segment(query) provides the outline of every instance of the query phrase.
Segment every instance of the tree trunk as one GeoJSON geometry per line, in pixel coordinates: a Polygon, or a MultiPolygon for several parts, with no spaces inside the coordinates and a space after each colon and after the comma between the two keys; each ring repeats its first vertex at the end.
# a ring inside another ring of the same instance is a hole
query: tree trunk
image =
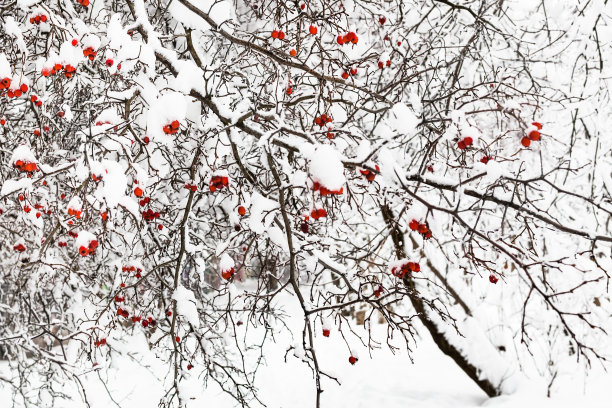
{"type": "MultiPolygon", "coordinates": [[[[429,332],[432,338],[440,350],[445,354],[454,360],[457,365],[490,397],[501,395],[499,388],[488,380],[479,378],[479,369],[470,363],[455,346],[452,345],[429,317],[426,309],[425,304],[416,291],[415,284],[411,274],[407,274],[403,279],[404,284],[409,290],[409,298],[422,323],[429,332]]],[[[404,236],[397,223],[391,208],[387,205],[382,205],[381,208],[383,218],[390,231],[396,254],[398,259],[403,259],[406,255],[404,247],[404,236]]]]}

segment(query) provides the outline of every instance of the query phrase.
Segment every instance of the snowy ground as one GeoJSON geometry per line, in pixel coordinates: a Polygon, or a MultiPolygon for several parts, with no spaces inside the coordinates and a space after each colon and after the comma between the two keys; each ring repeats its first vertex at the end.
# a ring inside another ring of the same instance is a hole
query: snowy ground
{"type": "MultiPolygon", "coordinates": [[[[351,366],[347,360],[346,347],[339,335],[332,332],[331,338],[317,337],[319,361],[325,369],[342,379],[342,384],[338,385],[328,380],[324,382],[323,406],[337,408],[371,408],[375,407],[394,408],[451,408],[493,407],[497,408],[526,407],[609,407],[612,391],[609,386],[612,381],[612,375],[593,375],[586,384],[582,378],[564,378],[563,395],[547,400],[544,395],[526,391],[511,395],[490,399],[447,357],[442,354],[428,336],[423,335],[412,354],[413,363],[405,351],[394,354],[385,348],[373,352],[371,357],[361,350],[356,366],[351,366]]],[[[164,388],[160,379],[169,369],[149,353],[145,355],[134,354],[113,359],[113,364],[97,372],[85,375],[82,379],[88,392],[87,398],[92,408],[123,407],[156,407],[164,388]],[[102,383],[101,377],[106,384],[107,391],[102,383]]],[[[284,358],[287,345],[294,343],[285,335],[279,335],[276,343],[267,344],[265,351],[267,365],[260,369],[257,383],[262,401],[269,407],[276,408],[314,407],[315,390],[312,375],[306,365],[290,354],[286,363],[284,358]]],[[[204,390],[197,375],[199,370],[193,368],[188,388],[193,398],[188,407],[204,407],[227,408],[235,406],[234,402],[213,384],[204,390]]],[[[0,381],[0,408],[9,407],[12,398],[0,381]]],[[[85,407],[78,396],[75,401],[55,405],[64,408],[85,407]]],[[[8,376],[6,363],[0,363],[0,376],[8,376]]],[[[73,395],[79,394],[67,383],[63,391],[73,395]]],[[[120,347],[126,352],[130,347],[130,340],[120,347]]],[[[379,325],[374,331],[383,334],[385,328],[379,325]]]]}

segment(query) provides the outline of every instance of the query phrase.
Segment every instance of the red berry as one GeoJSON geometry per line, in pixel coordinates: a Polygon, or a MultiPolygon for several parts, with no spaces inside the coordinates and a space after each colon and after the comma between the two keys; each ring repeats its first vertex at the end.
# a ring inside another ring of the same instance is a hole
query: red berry
{"type": "Polygon", "coordinates": [[[275,31],[272,31],[271,36],[272,38],[277,39],[279,36],[279,32],[277,30],[273,30],[275,31]]]}
{"type": "Polygon", "coordinates": [[[498,278],[494,275],[492,273],[489,277],[489,281],[494,284],[496,284],[498,282],[498,278]]]}
{"type": "Polygon", "coordinates": [[[531,140],[527,137],[523,137],[521,140],[521,144],[526,148],[530,146],[531,142],[531,140]]]}
{"type": "Polygon", "coordinates": [[[110,59],[110,58],[105,61],[107,62],[105,62],[107,67],[112,67],[114,63],[113,59],[110,59]]]}
{"type": "Polygon", "coordinates": [[[143,193],[144,193],[142,189],[140,187],[136,187],[134,190],[134,192],[135,196],[140,197],[142,197],[143,193]]]}
{"type": "Polygon", "coordinates": [[[353,365],[359,360],[355,357],[351,355],[349,358],[349,363],[353,365]]]}
{"type": "Polygon", "coordinates": [[[78,44],[78,40],[77,39],[73,39],[71,43],[73,45],[71,46],[76,46],[78,44]]]}
{"type": "Polygon", "coordinates": [[[239,215],[244,216],[246,214],[246,210],[244,206],[240,206],[238,209],[238,211],[239,215]]]}
{"type": "Polygon", "coordinates": [[[539,141],[541,136],[539,131],[535,130],[533,130],[528,134],[528,138],[533,141],[539,141]]]}
{"type": "Polygon", "coordinates": [[[309,30],[310,34],[312,35],[316,35],[318,31],[318,28],[316,26],[312,25],[310,25],[309,30]]]}
{"type": "Polygon", "coordinates": [[[325,337],[329,337],[330,335],[330,330],[328,329],[323,329],[323,336],[325,337]]]}
{"type": "Polygon", "coordinates": [[[177,343],[180,343],[181,339],[179,336],[176,336],[175,339],[177,343]]]}

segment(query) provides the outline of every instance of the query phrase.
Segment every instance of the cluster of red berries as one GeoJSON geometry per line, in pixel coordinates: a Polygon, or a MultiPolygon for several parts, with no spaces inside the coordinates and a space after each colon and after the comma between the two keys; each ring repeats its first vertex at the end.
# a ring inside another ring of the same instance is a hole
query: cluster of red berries
{"type": "Polygon", "coordinates": [[[352,68],[348,71],[344,71],[341,76],[345,80],[349,78],[349,76],[355,76],[357,73],[357,68],[352,68]]]}
{"type": "Polygon", "coordinates": [[[106,341],[107,342],[105,338],[102,339],[94,341],[94,346],[97,347],[103,346],[106,345],[106,341]]]}
{"type": "Polygon", "coordinates": [[[125,301],[125,297],[124,297],[117,295],[114,297],[114,301],[118,303],[124,302],[125,301]]]}
{"type": "Polygon", "coordinates": [[[177,120],[175,120],[168,124],[163,127],[163,132],[166,134],[176,134],[178,131],[180,127],[180,122],[177,120]]]}
{"type": "Polygon", "coordinates": [[[540,130],[541,130],[543,126],[541,123],[537,122],[533,122],[532,125],[538,129],[536,130],[532,130],[528,133],[529,134],[521,139],[521,143],[525,148],[529,147],[532,141],[539,141],[541,138],[540,130]]]}
{"type": "Polygon", "coordinates": [[[34,106],[41,107],[42,105],[42,100],[39,100],[37,96],[35,95],[31,95],[30,100],[36,105],[34,106]]]}
{"type": "Polygon", "coordinates": [[[376,289],[374,289],[373,293],[377,298],[381,296],[384,290],[385,289],[381,286],[383,285],[379,285],[376,289]]]}
{"type": "Polygon", "coordinates": [[[380,60],[379,62],[378,60],[378,67],[379,69],[383,69],[385,66],[388,67],[391,65],[391,60],[389,59],[385,61],[380,60]]]}
{"type": "Polygon", "coordinates": [[[320,184],[319,182],[314,182],[313,185],[313,190],[315,191],[319,191],[322,196],[333,195],[341,195],[343,192],[343,187],[342,187],[338,190],[332,190],[328,189],[320,184]]]}
{"type": "Polygon", "coordinates": [[[84,49],[83,50],[83,55],[87,57],[88,57],[89,60],[92,61],[94,60],[97,54],[97,51],[91,46],[84,49]]]}
{"type": "Polygon", "coordinates": [[[431,230],[428,228],[427,224],[421,223],[414,219],[409,223],[409,227],[412,231],[416,231],[422,235],[424,239],[427,239],[431,238],[432,234],[431,230]]]}
{"type": "Polygon", "coordinates": [[[117,311],[117,315],[122,317],[127,318],[129,317],[129,313],[128,311],[121,308],[118,308],[117,311]]]}
{"type": "Polygon", "coordinates": [[[32,172],[39,171],[39,169],[36,163],[31,162],[22,160],[16,160],[14,164],[15,167],[19,170],[23,172],[32,172]]]}
{"type": "Polygon", "coordinates": [[[466,137],[458,141],[457,145],[460,150],[464,150],[465,149],[473,144],[473,138],[469,136],[466,137]]]}
{"type": "Polygon", "coordinates": [[[274,30],[273,32],[272,30],[271,37],[274,39],[284,40],[285,38],[285,33],[282,31],[274,30]]]}
{"type": "Polygon", "coordinates": [[[42,21],[42,23],[46,22],[48,18],[46,15],[42,14],[41,15],[37,15],[29,18],[31,19],[29,20],[31,24],[35,24],[39,25],[42,21]]]}
{"type": "Polygon", "coordinates": [[[496,284],[498,282],[498,278],[494,275],[492,273],[489,277],[489,281],[493,284],[496,284]]]}
{"type": "Polygon", "coordinates": [[[139,316],[135,316],[131,318],[133,322],[142,321],[141,323],[144,328],[145,326],[145,328],[149,326],[154,327],[157,325],[157,321],[151,317],[147,317],[146,319],[143,319],[139,316]]]}
{"type": "Polygon", "coordinates": [[[321,127],[325,126],[328,123],[332,122],[332,118],[331,116],[326,114],[322,114],[321,116],[315,117],[314,122],[317,125],[321,127]]]}
{"type": "Polygon", "coordinates": [[[407,274],[411,272],[419,272],[420,270],[420,264],[416,262],[408,262],[398,266],[394,266],[391,271],[392,275],[396,277],[397,277],[401,279],[407,274]]]}
{"type": "Polygon", "coordinates": [[[490,161],[494,159],[493,158],[492,156],[485,156],[487,155],[483,156],[480,160],[481,163],[486,164],[490,161]]]}
{"type": "Polygon", "coordinates": [[[10,98],[16,97],[20,97],[21,96],[28,91],[29,87],[25,84],[21,84],[19,88],[15,89],[10,89],[11,82],[12,82],[10,78],[6,77],[1,80],[0,81],[0,91],[7,89],[8,89],[7,93],[5,95],[10,98]]]}
{"type": "Polygon", "coordinates": [[[209,183],[209,188],[210,192],[215,192],[216,190],[220,190],[225,187],[225,188],[229,188],[228,187],[229,180],[227,176],[221,176],[217,175],[212,177],[209,183]]]}
{"type": "Polygon", "coordinates": [[[73,207],[67,209],[68,214],[77,218],[77,219],[81,218],[82,212],[82,210],[81,209],[71,208],[73,207]]]}
{"type": "Polygon", "coordinates": [[[380,167],[377,165],[375,165],[375,168],[376,172],[366,169],[362,169],[361,168],[360,173],[365,176],[366,180],[370,182],[374,181],[377,173],[380,172],[380,167]]]}
{"type": "Polygon", "coordinates": [[[221,275],[223,279],[228,280],[232,279],[231,278],[234,274],[235,273],[235,269],[233,267],[229,269],[222,271],[221,275]]]}
{"type": "Polygon", "coordinates": [[[85,7],[89,6],[90,2],[89,0],[78,0],[79,4],[80,4],[85,7]]]}
{"type": "Polygon", "coordinates": [[[197,190],[197,185],[193,184],[194,185],[187,183],[186,182],[185,187],[186,189],[191,191],[194,192],[197,190]]]}
{"type": "Polygon", "coordinates": [[[61,64],[57,63],[50,68],[45,66],[42,70],[42,76],[48,77],[63,70],[64,70],[64,74],[66,78],[71,78],[76,72],[76,67],[69,64],[65,65],[65,66],[61,64]]]}
{"type": "Polygon", "coordinates": [[[342,35],[337,36],[337,40],[336,40],[339,45],[352,44],[357,44],[358,42],[358,36],[353,32],[349,32],[342,36],[342,35]]]}
{"type": "Polygon", "coordinates": [[[138,267],[132,265],[130,266],[122,266],[122,272],[136,272],[136,278],[140,278],[141,277],[142,269],[138,267]]]}
{"type": "Polygon", "coordinates": [[[143,218],[144,219],[147,221],[152,221],[160,217],[160,213],[159,212],[155,212],[151,209],[150,208],[142,212],[143,218]]]}
{"type": "Polygon", "coordinates": [[[61,247],[67,247],[67,245],[68,245],[66,241],[58,241],[58,246],[61,247]]]}
{"type": "Polygon", "coordinates": [[[68,232],[68,235],[73,238],[77,238],[78,237],[78,233],[75,232],[71,230],[71,231],[68,232]]]}
{"type": "Polygon", "coordinates": [[[320,218],[325,218],[327,215],[327,211],[323,208],[319,209],[313,209],[310,214],[310,215],[313,219],[317,220],[320,218]]]}
{"type": "Polygon", "coordinates": [[[95,251],[98,246],[98,241],[94,239],[89,242],[88,246],[81,246],[79,249],[79,254],[82,256],[86,256],[91,254],[95,254],[95,251]]]}
{"type": "Polygon", "coordinates": [[[18,252],[24,252],[26,249],[26,247],[21,243],[14,245],[13,249],[18,252]]]}
{"type": "Polygon", "coordinates": [[[150,197],[146,197],[140,200],[139,201],[139,205],[142,207],[148,204],[149,204],[150,200],[150,197]]]}
{"type": "Polygon", "coordinates": [[[41,210],[44,215],[45,214],[49,215],[53,212],[49,209],[45,211],[43,205],[38,203],[34,205],[34,207],[36,210],[40,210],[40,211],[36,213],[36,217],[39,218],[41,215],[41,210]]]}
{"type": "Polygon", "coordinates": [[[17,98],[22,96],[28,90],[28,86],[24,84],[23,84],[17,89],[9,89],[6,94],[7,98],[12,98],[16,97],[17,98]]]}
{"type": "MultiPolygon", "coordinates": [[[[41,136],[41,132],[40,129],[35,129],[33,132],[34,136],[39,137],[41,136]]],[[[49,126],[44,126],[43,128],[45,132],[48,132],[50,130],[49,126]]]]}

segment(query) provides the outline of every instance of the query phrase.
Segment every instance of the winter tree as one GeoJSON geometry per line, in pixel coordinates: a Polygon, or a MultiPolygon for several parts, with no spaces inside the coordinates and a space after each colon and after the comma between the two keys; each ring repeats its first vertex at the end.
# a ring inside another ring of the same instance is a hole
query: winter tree
{"type": "Polygon", "coordinates": [[[266,362],[263,347],[271,342],[312,370],[312,399],[303,406],[325,406],[323,392],[343,381],[317,352],[333,336],[344,340],[336,352],[357,371],[361,360],[383,347],[415,349],[421,336],[428,336],[490,397],[514,392],[529,378],[542,394],[554,394],[561,375],[602,363],[609,358],[612,183],[610,79],[612,14],[608,0],[320,0],[298,1],[254,0],[0,0],[0,353],[4,362],[0,382],[13,396],[1,406],[50,407],[67,400],[66,383],[79,390],[74,406],[90,406],[86,376],[100,375],[117,360],[143,354],[164,363],[162,407],[188,407],[199,388],[220,387],[240,406],[266,406],[255,386],[258,370],[266,362]],[[300,330],[288,326],[290,303],[299,305],[300,330]],[[289,331],[293,341],[276,341],[276,335],[289,331]],[[382,338],[370,330],[377,324],[386,327],[382,338]]]}

